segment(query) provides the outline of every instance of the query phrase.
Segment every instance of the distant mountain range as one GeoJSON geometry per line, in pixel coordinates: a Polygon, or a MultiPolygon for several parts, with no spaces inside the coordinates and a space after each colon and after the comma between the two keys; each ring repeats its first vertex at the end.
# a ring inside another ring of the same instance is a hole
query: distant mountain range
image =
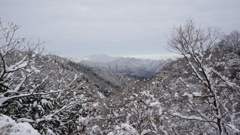
{"type": "Polygon", "coordinates": [[[141,59],[125,57],[113,57],[101,54],[102,55],[93,55],[89,56],[79,59],[70,59],[73,61],[78,62],[87,66],[92,67],[99,67],[104,68],[129,76],[146,79],[155,76],[163,66],[168,60],[157,60],[141,59]]]}

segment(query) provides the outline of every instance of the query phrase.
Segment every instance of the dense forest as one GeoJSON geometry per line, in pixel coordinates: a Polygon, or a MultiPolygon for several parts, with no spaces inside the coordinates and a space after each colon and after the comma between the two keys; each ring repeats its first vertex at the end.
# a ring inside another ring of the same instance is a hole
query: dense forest
{"type": "Polygon", "coordinates": [[[205,28],[197,27],[193,20],[187,20],[185,24],[181,26],[173,28],[171,35],[169,35],[168,46],[174,51],[182,55],[182,57],[168,62],[153,79],[145,80],[141,80],[124,76],[103,68],[91,68],[55,55],[42,55],[44,41],[33,42],[24,38],[19,38],[15,35],[20,26],[16,25],[12,22],[0,19],[0,124],[0,134],[7,135],[12,133],[54,135],[62,134],[75,135],[175,135],[182,135],[191,134],[198,135],[236,135],[240,133],[240,31],[234,31],[227,35],[222,34],[219,30],[213,27],[205,28]]]}

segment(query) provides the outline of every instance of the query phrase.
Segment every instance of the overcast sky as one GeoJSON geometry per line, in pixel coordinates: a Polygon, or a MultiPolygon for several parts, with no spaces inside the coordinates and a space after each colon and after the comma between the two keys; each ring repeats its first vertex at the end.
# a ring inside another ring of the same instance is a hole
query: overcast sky
{"type": "Polygon", "coordinates": [[[0,0],[0,17],[13,22],[22,26],[17,35],[21,37],[31,38],[33,41],[38,39],[50,41],[44,45],[48,52],[63,56],[72,57],[81,57],[94,54],[105,54],[113,56],[155,55],[169,52],[167,49],[167,39],[174,25],[178,26],[183,23],[191,16],[195,21],[203,26],[213,26],[220,27],[222,31],[227,34],[234,30],[240,30],[240,0],[153,0],[0,0]]]}

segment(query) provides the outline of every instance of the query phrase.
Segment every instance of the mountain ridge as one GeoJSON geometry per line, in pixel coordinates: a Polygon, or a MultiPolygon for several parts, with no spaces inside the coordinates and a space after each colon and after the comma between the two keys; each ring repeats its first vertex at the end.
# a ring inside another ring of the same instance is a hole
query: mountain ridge
{"type": "Polygon", "coordinates": [[[99,55],[95,55],[87,56],[77,61],[72,59],[71,60],[82,64],[91,67],[96,67],[105,68],[116,72],[121,74],[138,78],[142,78],[145,79],[154,77],[160,70],[165,63],[170,60],[157,60],[143,59],[127,57],[113,57],[106,55],[103,54],[99,55]]]}

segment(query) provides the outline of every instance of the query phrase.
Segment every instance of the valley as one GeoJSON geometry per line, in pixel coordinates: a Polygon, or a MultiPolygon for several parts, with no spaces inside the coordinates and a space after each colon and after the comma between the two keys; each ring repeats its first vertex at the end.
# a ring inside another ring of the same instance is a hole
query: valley
{"type": "Polygon", "coordinates": [[[88,56],[76,61],[82,64],[87,66],[94,67],[104,68],[127,76],[134,77],[142,79],[148,79],[154,77],[160,70],[164,65],[166,63],[172,59],[160,60],[141,59],[126,57],[128,58],[122,57],[112,57],[105,55],[91,55],[93,56],[88,56]]]}
{"type": "Polygon", "coordinates": [[[58,135],[62,134],[75,135],[158,135],[181,134],[191,134],[236,135],[240,133],[240,43],[240,33],[235,31],[220,38],[218,35],[219,31],[210,27],[207,32],[200,28],[196,27],[192,20],[188,20],[184,26],[174,29],[168,43],[169,46],[183,56],[173,60],[151,60],[131,58],[115,57],[100,55],[86,57],[79,61],[74,61],[57,55],[49,54],[43,54],[41,46],[44,42],[39,41],[35,43],[14,37],[14,33],[19,26],[10,23],[0,22],[1,25],[0,30],[3,34],[1,40],[0,55],[0,134],[6,135],[11,134],[42,135],[58,135]]]}

